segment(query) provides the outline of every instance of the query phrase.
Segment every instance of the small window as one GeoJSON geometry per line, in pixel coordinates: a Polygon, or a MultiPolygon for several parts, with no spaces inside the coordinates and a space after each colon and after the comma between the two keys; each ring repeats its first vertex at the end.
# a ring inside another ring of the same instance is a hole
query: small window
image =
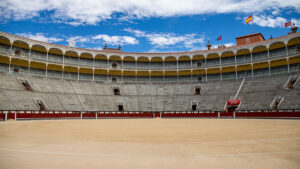
{"type": "MultiPolygon", "coordinates": [[[[200,95],[201,93],[201,87],[195,87],[194,94],[195,95],[200,95]]],[[[202,78],[201,79],[202,81],[202,78]]]]}
{"type": "Polygon", "coordinates": [[[296,50],[294,51],[299,52],[300,50],[300,45],[297,45],[296,48],[296,50]]]}
{"type": "Polygon", "coordinates": [[[22,53],[21,49],[16,49],[15,51],[15,55],[20,56],[22,53]]]}
{"type": "Polygon", "coordinates": [[[13,68],[14,72],[18,73],[22,71],[21,70],[19,67],[15,67],[13,68]]]}
{"type": "Polygon", "coordinates": [[[291,89],[293,89],[295,86],[297,79],[297,77],[291,77],[287,83],[286,88],[291,89]]]}
{"type": "Polygon", "coordinates": [[[119,88],[114,88],[114,95],[120,95],[120,92],[119,88]]]}
{"type": "Polygon", "coordinates": [[[197,81],[202,81],[202,76],[200,75],[197,76],[197,81]]]}
{"type": "Polygon", "coordinates": [[[124,108],[122,104],[119,104],[118,107],[118,111],[124,111],[124,108]]]}
{"type": "Polygon", "coordinates": [[[275,110],[278,109],[280,104],[284,98],[280,96],[276,96],[273,101],[271,105],[271,108],[275,110]]]}
{"type": "Polygon", "coordinates": [[[202,65],[201,61],[197,61],[196,63],[196,67],[201,67],[201,63],[202,65]]]}
{"type": "Polygon", "coordinates": [[[112,78],[112,82],[117,82],[117,79],[114,75],[112,78]]]}
{"type": "Polygon", "coordinates": [[[192,111],[196,111],[197,109],[197,104],[193,103],[195,104],[192,104],[192,108],[191,106],[192,111]]]}
{"type": "Polygon", "coordinates": [[[41,100],[37,100],[37,103],[39,107],[40,111],[45,111],[46,109],[46,107],[43,101],[41,100]]]}
{"type": "Polygon", "coordinates": [[[25,90],[30,91],[32,91],[33,90],[31,86],[27,80],[25,80],[21,79],[20,81],[23,86],[25,90]]]}
{"type": "Polygon", "coordinates": [[[117,63],[113,62],[112,64],[112,68],[117,68],[117,63]]]}
{"type": "Polygon", "coordinates": [[[272,106],[272,108],[276,110],[277,108],[278,110],[278,106],[280,102],[280,100],[276,99],[272,106]]]}

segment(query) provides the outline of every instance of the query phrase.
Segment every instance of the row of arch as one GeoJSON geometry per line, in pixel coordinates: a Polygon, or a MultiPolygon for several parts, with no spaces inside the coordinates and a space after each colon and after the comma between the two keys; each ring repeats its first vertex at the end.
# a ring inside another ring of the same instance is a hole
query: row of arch
{"type": "Polygon", "coordinates": [[[194,55],[192,52],[186,52],[186,54],[176,53],[170,54],[164,53],[160,54],[134,53],[130,54],[125,52],[109,52],[107,53],[99,51],[89,50],[81,50],[74,48],[63,46],[59,48],[59,45],[49,44],[50,48],[42,44],[44,43],[37,43],[38,41],[30,40],[33,42],[28,44],[29,39],[19,37],[15,36],[10,38],[6,36],[0,34],[0,43],[7,45],[11,47],[16,47],[39,52],[64,56],[92,59],[108,60],[123,61],[154,62],[163,62],[182,61],[199,60],[220,58],[251,54],[253,53],[266,52],[277,49],[300,44],[300,33],[296,33],[282,38],[277,38],[267,43],[261,43],[254,46],[249,45],[244,47],[226,48],[228,49],[205,51],[200,53],[196,51],[194,55]],[[153,55],[151,56],[142,56],[144,55],[153,55]]]}
{"type": "Polygon", "coordinates": [[[0,56],[0,62],[6,64],[10,66],[18,66],[46,70],[60,71],[74,73],[96,74],[105,75],[114,75],[137,76],[162,76],[191,75],[210,74],[223,73],[227,73],[239,71],[243,71],[259,69],[274,67],[282,66],[292,64],[300,63],[300,56],[296,56],[288,58],[282,58],[276,59],[269,61],[264,61],[252,63],[237,65],[221,67],[203,68],[198,69],[178,70],[125,70],[127,69],[121,70],[108,69],[94,68],[82,67],[53,64],[35,61],[29,61],[24,59],[18,58],[11,58],[0,56]]]}

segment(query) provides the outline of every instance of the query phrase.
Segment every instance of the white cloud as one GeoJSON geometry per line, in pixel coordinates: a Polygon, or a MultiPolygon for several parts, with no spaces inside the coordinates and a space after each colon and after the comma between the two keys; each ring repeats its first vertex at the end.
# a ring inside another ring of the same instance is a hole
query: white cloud
{"type": "Polygon", "coordinates": [[[271,28],[278,27],[282,27],[285,25],[283,24],[287,22],[287,20],[286,19],[281,17],[269,16],[264,15],[260,14],[262,15],[257,15],[253,16],[253,23],[263,27],[273,27],[271,28]]]}
{"type": "MultiPolygon", "coordinates": [[[[253,23],[260,26],[265,27],[273,27],[271,28],[280,27],[284,27],[284,24],[289,21],[291,20],[295,25],[300,26],[300,19],[297,19],[293,18],[288,20],[288,19],[278,16],[270,15],[258,14],[253,16],[253,23]]],[[[245,18],[243,18],[243,22],[245,23],[245,18]]]]}
{"type": "Polygon", "coordinates": [[[275,9],[278,14],[278,9],[287,8],[294,8],[300,13],[300,0],[288,0],[284,1],[280,0],[244,0],[240,1],[234,0],[216,0],[212,1],[202,0],[128,0],[52,0],[32,0],[28,1],[20,0],[2,0],[0,3],[0,18],[5,19],[11,19],[18,20],[29,19],[40,15],[41,12],[48,11],[51,18],[55,21],[59,20],[75,26],[81,24],[96,24],[101,21],[114,18],[116,13],[122,13],[121,20],[129,20],[133,18],[156,17],[164,17],[201,14],[222,13],[230,13],[234,12],[245,13],[257,13],[266,10],[275,9]]]}
{"type": "Polygon", "coordinates": [[[124,30],[130,33],[132,33],[137,37],[145,37],[150,43],[156,47],[163,48],[173,45],[176,45],[181,44],[186,48],[193,48],[194,46],[194,44],[203,44],[205,41],[205,37],[202,35],[193,34],[177,35],[173,33],[148,33],[140,30],[136,30],[128,28],[124,29],[124,30]]]}
{"type": "MultiPolygon", "coordinates": [[[[222,45],[224,45],[227,47],[230,47],[235,46],[235,43],[231,42],[223,44],[222,45]]],[[[215,49],[219,47],[220,46],[222,46],[220,45],[212,45],[212,48],[215,49]]],[[[207,48],[206,47],[206,49],[207,49],[207,48]]]]}
{"type": "Polygon", "coordinates": [[[125,45],[123,44],[128,44],[132,45],[137,44],[139,43],[137,39],[133,37],[127,36],[110,36],[106,34],[101,34],[97,35],[91,38],[94,40],[102,40],[107,43],[111,45],[116,45],[120,44],[125,45]]]}
{"type": "Polygon", "coordinates": [[[30,33],[18,33],[17,35],[24,37],[25,37],[36,40],[46,42],[50,42],[50,43],[54,42],[58,42],[63,41],[63,39],[55,37],[47,37],[45,34],[41,33],[32,34],[30,33]]]}
{"type": "Polygon", "coordinates": [[[84,43],[85,42],[89,42],[89,38],[90,40],[89,36],[72,36],[70,37],[65,41],[70,42],[72,41],[76,42],[80,42],[84,43]]]}

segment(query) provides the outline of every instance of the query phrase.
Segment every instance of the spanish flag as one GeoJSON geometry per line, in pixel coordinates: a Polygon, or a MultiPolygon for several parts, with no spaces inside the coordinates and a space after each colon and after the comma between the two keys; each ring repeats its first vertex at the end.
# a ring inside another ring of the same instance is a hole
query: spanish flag
{"type": "Polygon", "coordinates": [[[246,20],[246,24],[247,24],[253,20],[252,16],[249,16],[246,20]]]}

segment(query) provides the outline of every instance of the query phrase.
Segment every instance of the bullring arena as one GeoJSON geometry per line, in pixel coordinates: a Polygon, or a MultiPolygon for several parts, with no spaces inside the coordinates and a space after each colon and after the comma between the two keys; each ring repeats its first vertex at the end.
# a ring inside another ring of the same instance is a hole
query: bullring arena
{"type": "Polygon", "coordinates": [[[237,37],[237,45],[232,47],[221,46],[215,50],[207,43],[207,50],[188,52],[162,53],[133,53],[123,52],[121,48],[108,48],[106,45],[102,51],[83,49],[47,43],[0,32],[0,120],[0,168],[26,168],[30,169],[47,168],[200,168],[264,168],[268,169],[285,168],[299,168],[300,164],[300,82],[299,70],[300,60],[300,35],[294,26],[292,32],[287,35],[267,40],[259,33],[237,37]]]}

